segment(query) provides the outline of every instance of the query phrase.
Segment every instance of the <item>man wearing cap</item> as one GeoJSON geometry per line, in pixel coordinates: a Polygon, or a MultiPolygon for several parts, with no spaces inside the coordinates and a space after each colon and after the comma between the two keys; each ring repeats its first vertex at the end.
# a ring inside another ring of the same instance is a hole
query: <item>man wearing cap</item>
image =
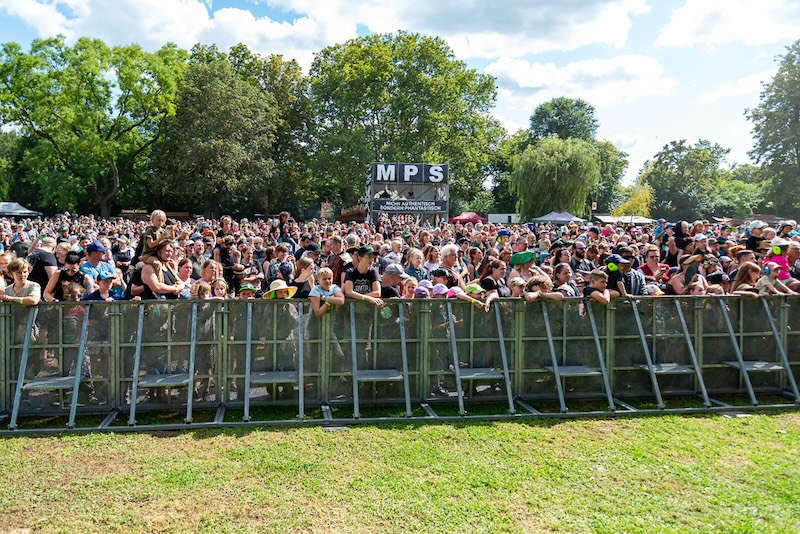
{"type": "Polygon", "coordinates": [[[86,257],[87,261],[82,264],[80,268],[80,272],[84,273],[89,279],[94,289],[99,288],[97,281],[101,273],[109,273],[113,276],[115,274],[113,266],[106,262],[102,261],[102,258],[108,249],[98,241],[93,241],[86,246],[86,257]]]}
{"type": "Polygon", "coordinates": [[[767,224],[759,220],[753,220],[749,226],[749,234],[745,245],[748,250],[757,251],[763,238],[762,235],[763,229],[767,224]]]}
{"type": "Polygon", "coordinates": [[[254,299],[256,295],[256,289],[254,285],[249,282],[243,282],[239,288],[238,299],[243,300],[254,299]]]}
{"type": "Polygon", "coordinates": [[[381,292],[380,276],[374,268],[373,265],[376,254],[373,248],[367,244],[359,248],[356,256],[357,260],[354,257],[354,267],[347,271],[345,275],[344,288],[345,297],[357,300],[366,301],[379,307],[383,306],[383,302],[380,298],[381,292]]]}
{"type": "Polygon", "coordinates": [[[110,302],[116,299],[114,297],[110,290],[115,280],[115,274],[104,271],[98,274],[96,285],[97,285],[97,289],[84,296],[82,300],[89,301],[103,301],[110,302]]]}
{"type": "Polygon", "coordinates": [[[608,276],[607,288],[613,299],[621,295],[624,296],[626,291],[623,279],[623,275],[622,266],[626,264],[630,264],[630,261],[626,260],[617,254],[611,254],[606,258],[604,271],[608,276]]]}
{"type": "Polygon", "coordinates": [[[453,244],[449,244],[442,247],[440,255],[440,264],[439,268],[447,271],[447,284],[449,288],[457,286],[464,290],[465,287],[465,283],[460,273],[460,267],[458,257],[458,246],[453,244]]]}
{"type": "Polygon", "coordinates": [[[396,298],[400,298],[402,291],[402,282],[410,277],[403,269],[399,263],[389,263],[386,268],[381,278],[381,290],[380,295],[381,299],[396,298]]]}

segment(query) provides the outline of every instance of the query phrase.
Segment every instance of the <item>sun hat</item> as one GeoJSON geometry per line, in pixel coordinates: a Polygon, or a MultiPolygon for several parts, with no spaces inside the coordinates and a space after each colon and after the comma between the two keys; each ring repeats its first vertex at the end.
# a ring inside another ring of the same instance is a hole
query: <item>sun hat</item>
{"type": "Polygon", "coordinates": [[[467,294],[479,294],[485,292],[485,288],[484,290],[478,283],[471,283],[467,285],[466,284],[465,290],[467,294]]]}
{"type": "Polygon", "coordinates": [[[513,254],[510,259],[510,265],[523,265],[531,262],[533,258],[533,253],[530,251],[525,251],[519,252],[513,254]]]}
{"type": "Polygon", "coordinates": [[[433,286],[432,293],[434,295],[445,295],[448,293],[448,289],[446,285],[444,284],[437,284],[433,286]]]}
{"type": "Polygon", "coordinates": [[[459,295],[461,295],[465,294],[463,290],[459,287],[457,286],[453,286],[455,287],[449,289],[447,293],[447,298],[455,298],[459,295]]]}
{"type": "Polygon", "coordinates": [[[427,298],[431,295],[430,294],[429,290],[427,288],[418,286],[415,290],[414,294],[414,298],[427,298]]]}
{"type": "Polygon", "coordinates": [[[295,293],[296,293],[297,289],[295,286],[287,286],[286,282],[280,279],[275,279],[270,285],[270,290],[264,293],[264,299],[272,299],[276,298],[276,292],[279,290],[288,290],[288,298],[292,298],[295,293]]]}
{"type": "Polygon", "coordinates": [[[421,287],[426,289],[430,292],[433,288],[434,287],[433,283],[429,280],[420,280],[418,283],[418,287],[421,287]]]}

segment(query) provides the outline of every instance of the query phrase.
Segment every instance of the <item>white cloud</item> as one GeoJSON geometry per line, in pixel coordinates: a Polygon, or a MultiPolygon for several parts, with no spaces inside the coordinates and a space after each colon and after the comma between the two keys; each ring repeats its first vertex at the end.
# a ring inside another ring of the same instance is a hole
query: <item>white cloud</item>
{"type": "Polygon", "coordinates": [[[795,0],[687,0],[684,5],[674,10],[669,21],[656,38],[656,46],[688,47],[696,45],[711,46],[740,42],[749,45],[764,45],[797,39],[800,25],[800,3],[795,0]]]}
{"type": "Polygon", "coordinates": [[[493,58],[498,56],[515,57],[545,51],[575,49],[585,45],[598,44],[620,47],[625,44],[634,17],[650,10],[644,0],[506,0],[500,5],[484,1],[444,0],[422,4],[414,0],[383,2],[376,0],[265,0],[270,6],[297,15],[291,22],[277,22],[265,16],[257,17],[247,9],[225,8],[214,11],[210,0],[0,0],[0,11],[19,18],[35,29],[41,37],[61,33],[72,39],[85,35],[101,38],[111,43],[138,42],[151,49],[170,40],[185,48],[199,41],[214,42],[224,48],[241,41],[260,52],[275,52],[294,57],[307,66],[313,53],[322,47],[356,37],[359,24],[374,32],[392,32],[400,29],[437,35],[447,40],[459,57],[493,58]]]}
{"type": "Polygon", "coordinates": [[[541,63],[513,58],[501,58],[487,66],[485,71],[497,77],[499,86],[497,113],[507,126],[514,129],[526,126],[528,118],[538,104],[557,96],[579,97],[598,107],[608,106],[619,103],[629,102],[643,96],[667,94],[679,84],[678,80],[665,75],[662,65],[652,57],[637,55],[624,55],[605,59],[575,61],[561,67],[551,63],[541,63]]]}
{"type": "Polygon", "coordinates": [[[775,73],[775,69],[765,71],[756,73],[722,84],[718,87],[704,92],[699,96],[702,101],[713,102],[723,98],[751,95],[760,93],[762,87],[762,83],[771,79],[775,73]]]}

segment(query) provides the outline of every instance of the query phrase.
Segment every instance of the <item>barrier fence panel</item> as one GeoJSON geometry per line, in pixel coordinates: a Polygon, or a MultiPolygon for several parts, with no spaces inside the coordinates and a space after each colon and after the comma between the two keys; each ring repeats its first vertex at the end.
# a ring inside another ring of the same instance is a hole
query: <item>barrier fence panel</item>
{"type": "Polygon", "coordinates": [[[117,429],[140,423],[147,411],[178,413],[194,425],[235,423],[223,420],[225,406],[243,411],[239,424],[256,422],[251,407],[267,405],[295,406],[300,419],[306,418],[307,408],[321,409],[327,423],[333,418],[330,405],[352,405],[352,419],[345,408],[339,420],[363,419],[362,407],[391,403],[402,407],[402,418],[414,417],[416,407],[424,408],[425,418],[438,417],[434,406],[445,403],[455,406],[463,417],[477,404],[497,406],[497,418],[567,414],[571,405],[589,399],[608,405],[592,413],[674,410],[673,397],[695,397],[697,409],[729,409],[727,396],[735,395],[737,406],[800,404],[800,298],[793,296],[756,299],[706,296],[618,299],[606,307],[580,299],[552,301],[497,300],[489,312],[462,300],[388,301],[383,308],[355,300],[316,317],[309,302],[288,300],[54,303],[28,308],[11,304],[0,305],[0,416],[14,427],[27,417],[63,416],[63,426],[82,425],[81,415],[106,416],[99,428],[117,429]],[[213,422],[196,421],[197,413],[218,410],[213,422]],[[628,399],[643,399],[637,410],[628,399]],[[114,424],[118,412],[127,417],[114,424]]]}

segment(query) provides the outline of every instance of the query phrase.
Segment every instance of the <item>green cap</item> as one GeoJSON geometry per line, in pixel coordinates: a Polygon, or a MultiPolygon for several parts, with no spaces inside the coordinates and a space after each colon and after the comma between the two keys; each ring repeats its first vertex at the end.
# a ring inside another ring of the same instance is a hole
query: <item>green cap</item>
{"type": "Polygon", "coordinates": [[[511,257],[509,262],[511,266],[515,265],[523,265],[531,262],[533,258],[533,253],[530,251],[525,251],[514,253],[511,257]]]}
{"type": "Polygon", "coordinates": [[[250,283],[249,282],[245,282],[240,285],[239,292],[246,291],[251,291],[255,292],[256,288],[250,283]]]}
{"type": "Polygon", "coordinates": [[[465,290],[467,294],[479,294],[485,291],[478,283],[469,283],[471,284],[466,285],[465,290]]]}

